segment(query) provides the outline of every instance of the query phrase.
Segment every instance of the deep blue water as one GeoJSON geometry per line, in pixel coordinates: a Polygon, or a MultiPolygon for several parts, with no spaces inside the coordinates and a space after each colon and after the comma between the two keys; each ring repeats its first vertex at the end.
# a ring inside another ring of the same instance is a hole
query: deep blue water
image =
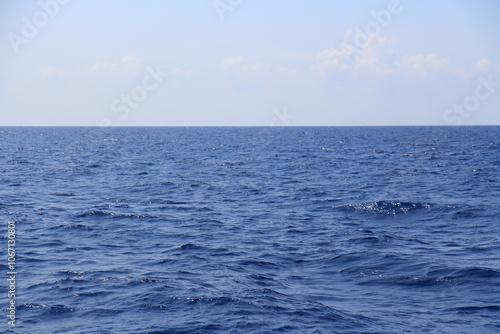
{"type": "MultiPolygon", "coordinates": [[[[0,128],[0,223],[5,237],[9,218],[17,221],[17,327],[7,326],[7,282],[1,283],[2,331],[21,333],[489,333],[500,333],[500,127],[351,127],[295,128],[0,128]]],[[[0,268],[3,278],[7,278],[7,238],[3,239],[0,268]]]]}

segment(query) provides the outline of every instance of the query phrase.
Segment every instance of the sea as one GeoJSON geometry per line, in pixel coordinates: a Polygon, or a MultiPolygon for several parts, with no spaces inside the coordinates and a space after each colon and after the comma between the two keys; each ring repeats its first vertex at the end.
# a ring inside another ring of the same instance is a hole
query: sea
{"type": "Polygon", "coordinates": [[[138,333],[142,334],[179,333],[500,333],[500,126],[447,127],[0,127],[0,223],[2,236],[0,272],[1,333],[138,333]],[[7,254],[13,238],[15,254],[7,254]],[[16,309],[8,310],[13,300],[16,309]]]}

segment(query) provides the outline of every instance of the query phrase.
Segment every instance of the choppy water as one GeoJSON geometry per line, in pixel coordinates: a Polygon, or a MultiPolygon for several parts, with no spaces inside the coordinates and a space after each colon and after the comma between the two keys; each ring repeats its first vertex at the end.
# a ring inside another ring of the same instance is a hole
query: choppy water
{"type": "MultiPolygon", "coordinates": [[[[430,127],[340,128],[0,128],[0,216],[3,235],[7,235],[7,220],[17,220],[17,327],[7,326],[7,283],[1,283],[3,319],[0,328],[18,333],[464,333],[499,333],[500,329],[500,127],[434,128],[430,127]]],[[[7,267],[5,238],[0,271],[6,278],[7,267]]]]}

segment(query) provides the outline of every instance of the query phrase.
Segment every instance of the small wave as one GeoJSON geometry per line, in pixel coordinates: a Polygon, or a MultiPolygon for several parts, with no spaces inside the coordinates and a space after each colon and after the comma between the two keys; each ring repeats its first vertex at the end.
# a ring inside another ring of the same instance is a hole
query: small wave
{"type": "Polygon", "coordinates": [[[116,309],[101,308],[97,308],[89,310],[88,310],[85,315],[92,316],[99,318],[109,317],[113,317],[125,311],[116,309]]]}
{"type": "Polygon", "coordinates": [[[487,311],[488,312],[500,312],[500,305],[488,305],[484,306],[469,306],[457,307],[450,310],[455,311],[458,313],[474,313],[487,311]]]}
{"type": "Polygon", "coordinates": [[[413,202],[387,201],[377,201],[377,202],[354,204],[345,205],[339,206],[335,206],[332,208],[344,211],[348,211],[365,212],[377,214],[396,215],[396,214],[409,213],[407,212],[423,209],[428,209],[432,206],[429,203],[413,202]]]}
{"type": "Polygon", "coordinates": [[[165,282],[165,279],[157,278],[142,278],[138,281],[141,283],[161,283],[165,282]]]}
{"type": "Polygon", "coordinates": [[[268,269],[275,268],[279,268],[280,266],[272,262],[255,260],[241,260],[243,261],[238,261],[238,264],[247,267],[245,266],[249,266],[259,268],[270,268],[268,269]]]}
{"type": "Polygon", "coordinates": [[[110,216],[115,214],[113,213],[108,211],[98,210],[92,210],[94,211],[89,211],[81,212],[75,215],[78,218],[83,218],[93,216],[110,216]]]}
{"type": "Polygon", "coordinates": [[[343,273],[353,273],[357,272],[358,277],[365,278],[359,283],[363,285],[373,285],[384,284],[423,287],[445,284],[454,284],[452,285],[469,284],[471,281],[483,284],[488,281],[500,279],[500,272],[487,268],[472,267],[458,270],[440,269],[432,270],[420,275],[410,274],[384,274],[376,270],[367,270],[360,268],[350,268],[342,270],[343,273]]]}
{"type": "Polygon", "coordinates": [[[193,205],[188,206],[174,205],[176,206],[170,205],[168,206],[160,206],[159,209],[164,210],[169,209],[167,210],[178,211],[186,211],[186,212],[190,211],[197,212],[212,211],[212,209],[208,207],[204,206],[203,207],[191,206],[193,205]]]}
{"type": "Polygon", "coordinates": [[[179,205],[188,204],[188,202],[182,201],[169,200],[165,200],[161,202],[164,202],[162,203],[168,204],[179,205]]]}
{"type": "Polygon", "coordinates": [[[488,268],[482,267],[469,267],[454,271],[454,272],[444,278],[446,279],[454,281],[458,283],[463,282],[467,282],[473,280],[478,280],[482,281],[492,279],[500,279],[500,271],[488,268]]]}
{"type": "Polygon", "coordinates": [[[263,282],[267,282],[267,283],[271,282],[275,282],[275,280],[271,277],[266,276],[261,274],[248,274],[247,277],[260,283],[263,282]]]}
{"type": "Polygon", "coordinates": [[[106,291],[100,290],[102,291],[92,291],[75,293],[72,297],[75,298],[91,298],[107,296],[113,293],[110,291],[106,291]]]}
{"type": "Polygon", "coordinates": [[[252,290],[258,293],[263,294],[267,296],[286,296],[286,295],[275,290],[268,288],[260,288],[252,290]]]}
{"type": "Polygon", "coordinates": [[[59,229],[66,229],[83,230],[93,230],[93,228],[87,225],[79,224],[74,224],[70,225],[66,224],[62,224],[60,225],[54,226],[50,228],[51,230],[54,229],[58,230],[59,229]]]}
{"type": "Polygon", "coordinates": [[[378,270],[372,271],[364,271],[362,270],[358,272],[358,277],[365,279],[357,283],[363,285],[397,285],[404,286],[423,287],[427,287],[437,285],[447,284],[451,283],[449,280],[437,277],[426,275],[428,274],[418,275],[399,275],[381,274],[378,270]]]}
{"type": "Polygon", "coordinates": [[[67,243],[59,239],[54,239],[54,240],[46,242],[40,243],[39,246],[40,249],[44,249],[46,247],[48,248],[56,246],[64,245],[67,243]]]}
{"type": "Polygon", "coordinates": [[[117,213],[109,211],[101,210],[91,210],[93,211],[88,211],[80,212],[76,214],[75,215],[76,218],[97,217],[108,217],[113,219],[132,218],[149,218],[153,219],[158,218],[158,217],[154,215],[142,214],[121,213],[117,213]]]}
{"type": "Polygon", "coordinates": [[[191,304],[198,303],[206,303],[216,305],[224,305],[228,304],[241,302],[238,298],[225,297],[221,296],[223,297],[187,297],[186,296],[185,301],[191,304]]]}
{"type": "Polygon", "coordinates": [[[62,274],[75,275],[82,275],[86,272],[83,271],[80,271],[66,270],[62,270],[61,272],[62,274]]]}
{"type": "Polygon", "coordinates": [[[83,308],[77,307],[73,307],[65,305],[51,305],[53,306],[43,304],[33,303],[27,303],[20,305],[18,309],[21,311],[21,310],[26,309],[39,309],[43,311],[43,316],[52,315],[59,315],[61,314],[83,310],[83,308]]]}

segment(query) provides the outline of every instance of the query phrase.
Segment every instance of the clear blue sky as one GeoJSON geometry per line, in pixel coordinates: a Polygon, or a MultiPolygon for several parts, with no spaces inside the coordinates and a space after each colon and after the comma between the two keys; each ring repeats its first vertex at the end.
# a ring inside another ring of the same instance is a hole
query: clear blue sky
{"type": "Polygon", "coordinates": [[[151,126],[360,125],[451,125],[500,124],[500,0],[441,0],[340,1],[328,0],[309,1],[287,0],[161,0],[68,0],[14,1],[0,0],[0,126],[11,125],[151,126]]]}

